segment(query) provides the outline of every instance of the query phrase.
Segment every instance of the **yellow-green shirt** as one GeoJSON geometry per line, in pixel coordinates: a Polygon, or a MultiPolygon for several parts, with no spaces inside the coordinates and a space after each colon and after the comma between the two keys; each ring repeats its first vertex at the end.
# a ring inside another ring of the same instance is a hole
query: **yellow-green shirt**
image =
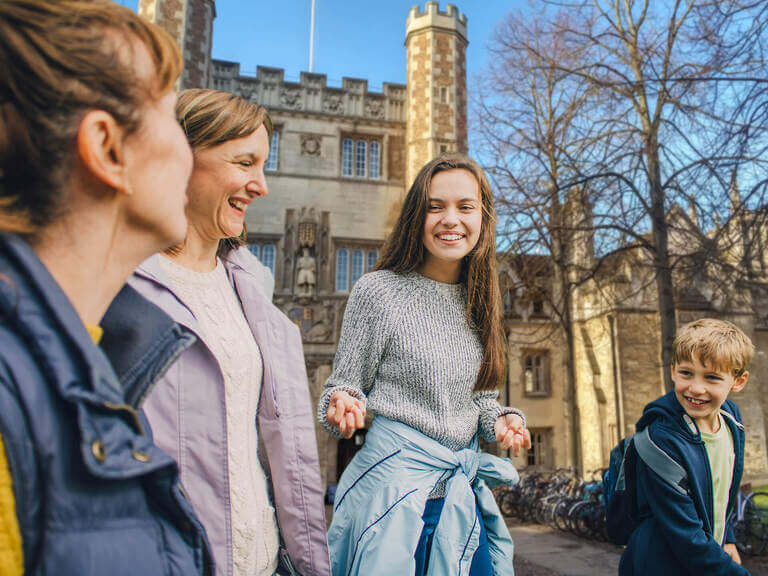
{"type": "Polygon", "coordinates": [[[701,433],[702,440],[704,441],[709,461],[712,477],[714,504],[713,535],[716,541],[722,545],[724,540],[726,516],[730,488],[732,480],[735,455],[733,440],[728,426],[720,415],[718,415],[719,430],[713,434],[701,433]]]}

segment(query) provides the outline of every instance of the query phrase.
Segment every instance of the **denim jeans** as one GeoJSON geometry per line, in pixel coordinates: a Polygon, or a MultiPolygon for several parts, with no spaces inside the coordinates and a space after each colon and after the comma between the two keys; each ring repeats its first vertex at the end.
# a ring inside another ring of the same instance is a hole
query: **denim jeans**
{"type": "MultiPolygon", "coordinates": [[[[428,499],[422,516],[424,526],[415,554],[416,565],[415,576],[422,576],[426,574],[434,533],[438,523],[444,503],[444,499],[428,499]]],[[[480,535],[478,548],[473,556],[469,576],[493,576],[493,572],[485,528],[481,518],[480,512],[476,505],[477,514],[480,519],[480,535]]]]}

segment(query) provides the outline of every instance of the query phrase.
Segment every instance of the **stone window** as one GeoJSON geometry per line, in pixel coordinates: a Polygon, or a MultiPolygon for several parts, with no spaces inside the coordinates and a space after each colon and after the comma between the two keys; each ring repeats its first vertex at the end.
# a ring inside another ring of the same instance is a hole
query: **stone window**
{"type": "Polygon", "coordinates": [[[273,130],[272,139],[270,144],[270,148],[266,164],[265,165],[265,170],[270,171],[277,171],[279,167],[279,154],[280,132],[277,130],[273,130]]]}
{"type": "Polygon", "coordinates": [[[364,254],[362,250],[354,250],[352,254],[351,273],[351,285],[353,286],[359,278],[363,275],[364,263],[364,254]]]}
{"type": "Polygon", "coordinates": [[[548,396],[551,394],[549,360],[549,352],[545,350],[528,350],[523,353],[523,389],[525,396],[548,396]]]}
{"type": "Polygon", "coordinates": [[[353,176],[353,167],[354,155],[353,140],[350,138],[344,138],[342,145],[342,175],[349,177],[353,176]]]}
{"type": "Polygon", "coordinates": [[[343,248],[336,251],[336,263],[335,286],[335,290],[341,292],[345,292],[349,290],[348,279],[348,267],[349,265],[348,250],[343,248]]]}
{"type": "Polygon", "coordinates": [[[367,175],[367,142],[364,140],[357,140],[355,146],[356,165],[355,176],[359,178],[365,178],[367,175]]]}
{"type": "Polygon", "coordinates": [[[370,244],[357,244],[353,243],[336,248],[335,276],[336,280],[335,289],[338,292],[346,292],[352,289],[354,285],[361,276],[372,269],[378,257],[378,249],[372,248],[370,244]]]}
{"type": "Polygon", "coordinates": [[[443,104],[447,104],[449,99],[449,95],[448,88],[447,86],[443,86],[441,87],[440,88],[440,103],[443,104]]]}
{"type": "Polygon", "coordinates": [[[502,298],[504,313],[508,315],[516,315],[515,303],[516,289],[513,287],[504,287],[502,294],[502,298]]]}
{"type": "Polygon", "coordinates": [[[445,144],[440,144],[439,147],[439,153],[441,154],[443,154],[447,153],[448,149],[448,146],[445,144]]]}
{"type": "Polygon", "coordinates": [[[272,272],[273,276],[275,272],[275,262],[276,248],[275,243],[255,242],[250,244],[249,245],[249,250],[272,272]]]}
{"type": "Polygon", "coordinates": [[[371,141],[369,148],[369,177],[372,179],[378,179],[380,176],[380,146],[378,141],[371,141]]]}
{"type": "Polygon", "coordinates": [[[367,262],[366,271],[371,271],[375,264],[378,259],[378,250],[369,250],[367,256],[367,262]]]}
{"type": "Polygon", "coordinates": [[[341,176],[362,179],[379,179],[381,175],[381,139],[364,136],[350,136],[342,138],[341,163],[341,176]]]}
{"type": "Polygon", "coordinates": [[[531,440],[531,448],[527,450],[526,457],[527,465],[547,468],[552,466],[552,428],[530,428],[531,440]]]}

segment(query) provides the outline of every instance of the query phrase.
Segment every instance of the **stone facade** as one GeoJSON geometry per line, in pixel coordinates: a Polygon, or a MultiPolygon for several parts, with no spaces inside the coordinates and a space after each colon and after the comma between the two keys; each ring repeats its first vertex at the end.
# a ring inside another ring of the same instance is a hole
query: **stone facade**
{"type": "MultiPolygon", "coordinates": [[[[506,395],[528,414],[529,427],[546,441],[535,459],[526,454],[516,460],[519,466],[574,467],[587,474],[608,465],[610,449],[623,437],[631,435],[645,405],[665,392],[661,355],[660,326],[652,262],[642,251],[627,250],[604,264],[599,273],[576,290],[572,301],[573,393],[570,397],[566,336],[552,309],[557,303],[552,270],[545,257],[531,264],[532,257],[524,258],[526,265],[508,265],[510,258],[503,255],[500,267],[510,351],[510,375],[506,395]],[[520,376],[521,368],[535,378],[536,366],[525,358],[549,357],[544,393],[526,391],[526,375],[520,376]],[[576,429],[575,451],[568,445],[576,429]]],[[[738,325],[752,340],[757,350],[744,391],[728,396],[740,406],[747,434],[744,480],[763,484],[768,482],[768,363],[764,351],[768,341],[768,317],[761,313],[763,300],[768,296],[768,265],[752,274],[753,286],[750,293],[704,264],[696,265],[693,242],[695,224],[677,208],[672,209],[668,217],[677,221],[670,227],[677,231],[689,229],[691,236],[672,235],[670,246],[675,254],[690,254],[691,263],[680,265],[674,276],[677,326],[705,316],[723,319],[738,325]]],[[[727,248],[744,261],[743,238],[727,248]]],[[[577,257],[590,261],[594,256],[582,250],[577,257]]],[[[580,246],[591,246],[589,239],[579,238],[580,246]]]]}
{"type": "Polygon", "coordinates": [[[180,83],[180,89],[195,88],[208,88],[211,84],[211,56],[213,29],[213,22],[215,18],[215,0],[140,0],[138,10],[140,15],[165,29],[174,38],[181,49],[185,64],[180,83]]]}
{"type": "Polygon", "coordinates": [[[427,2],[424,13],[416,5],[410,11],[406,25],[408,109],[407,146],[407,167],[406,182],[412,182],[420,168],[428,161],[443,152],[457,151],[467,153],[467,133],[466,110],[467,103],[466,78],[467,19],[455,6],[448,4],[445,12],[439,11],[439,2],[427,2]]]}

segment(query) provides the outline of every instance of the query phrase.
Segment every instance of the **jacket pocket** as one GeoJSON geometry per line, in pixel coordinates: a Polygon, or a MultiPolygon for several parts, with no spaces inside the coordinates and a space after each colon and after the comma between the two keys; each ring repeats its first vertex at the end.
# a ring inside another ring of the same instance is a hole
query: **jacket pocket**
{"type": "Polygon", "coordinates": [[[119,526],[100,526],[96,524],[91,530],[48,530],[43,574],[58,575],[67,574],[88,576],[92,575],[117,576],[134,576],[139,574],[171,576],[168,559],[168,552],[164,547],[164,540],[159,527],[151,520],[137,521],[119,526]]]}

